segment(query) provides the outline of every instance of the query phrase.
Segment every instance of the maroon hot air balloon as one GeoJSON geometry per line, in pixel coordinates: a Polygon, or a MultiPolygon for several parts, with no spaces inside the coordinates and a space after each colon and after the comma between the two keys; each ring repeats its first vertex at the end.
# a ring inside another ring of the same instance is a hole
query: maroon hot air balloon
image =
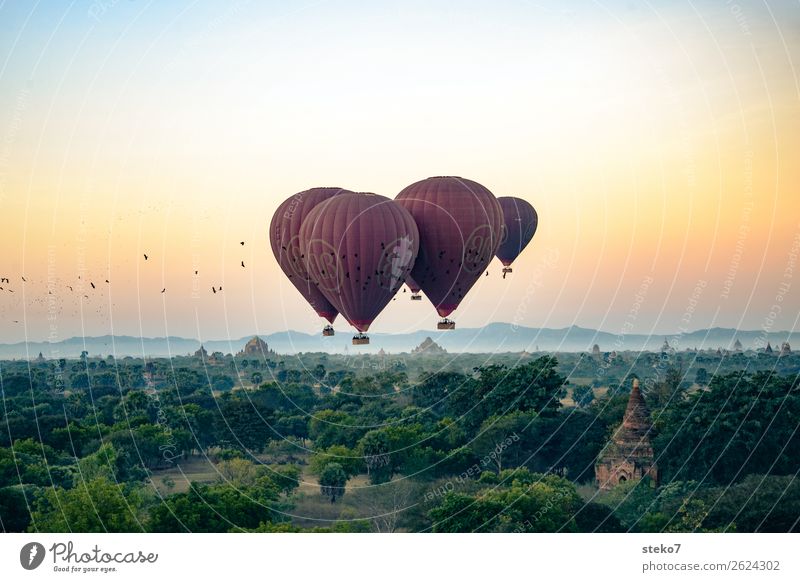
{"type": "Polygon", "coordinates": [[[504,223],[500,246],[497,250],[496,255],[501,261],[504,266],[503,271],[503,278],[512,271],[511,265],[532,239],[538,226],[538,215],[533,206],[525,200],[515,197],[499,197],[498,200],[503,211],[504,223]]]}
{"type": "Polygon", "coordinates": [[[353,338],[353,344],[365,344],[370,342],[364,333],[402,285],[413,266],[419,249],[419,233],[413,218],[402,206],[383,196],[364,193],[349,193],[336,196],[318,206],[304,220],[300,233],[300,239],[307,270],[319,289],[354,328],[361,332],[353,338]]]}
{"type": "Polygon", "coordinates": [[[457,177],[434,177],[414,183],[401,191],[395,199],[413,215],[420,232],[420,252],[411,275],[433,304],[443,320],[439,322],[438,329],[452,329],[456,326],[447,317],[458,305],[480,276],[494,256],[499,244],[503,217],[499,202],[489,190],[477,182],[457,177]]]}
{"type": "Polygon", "coordinates": [[[421,289],[419,285],[412,279],[410,275],[406,277],[406,284],[411,291],[412,292],[411,299],[412,300],[418,301],[422,299],[420,293],[421,289]]]}
{"type": "MultiPolygon", "coordinates": [[[[301,224],[305,218],[318,204],[342,193],[350,193],[350,191],[335,187],[311,188],[296,194],[285,200],[277,209],[271,220],[269,236],[272,250],[281,268],[287,277],[316,312],[320,316],[326,319],[332,324],[338,313],[337,309],[333,306],[310,278],[301,255],[299,237],[301,224]]],[[[323,335],[333,335],[333,327],[326,324],[323,335]]]]}

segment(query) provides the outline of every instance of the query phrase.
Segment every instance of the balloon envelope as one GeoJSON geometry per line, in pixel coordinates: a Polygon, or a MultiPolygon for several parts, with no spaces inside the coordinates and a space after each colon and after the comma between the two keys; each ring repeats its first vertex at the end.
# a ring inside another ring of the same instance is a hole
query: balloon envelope
{"type": "Polygon", "coordinates": [[[419,233],[413,218],[402,206],[383,196],[363,193],[349,193],[336,196],[321,204],[308,215],[302,225],[300,238],[308,272],[317,283],[319,289],[353,327],[364,333],[402,285],[413,266],[419,249],[419,233]]]}
{"type": "Polygon", "coordinates": [[[538,215],[533,206],[525,200],[514,197],[499,197],[498,200],[503,211],[504,219],[504,224],[501,242],[496,254],[504,266],[510,266],[532,239],[538,226],[538,215]]]}
{"type": "Polygon", "coordinates": [[[350,191],[335,187],[328,188],[313,188],[296,194],[288,198],[278,208],[271,219],[269,235],[271,247],[279,265],[287,277],[316,312],[320,316],[332,323],[338,314],[337,310],[317,287],[308,274],[304,261],[301,257],[301,250],[299,236],[302,222],[317,205],[333,197],[350,191]]]}
{"type": "Polygon", "coordinates": [[[500,241],[502,222],[502,211],[496,198],[487,188],[476,182],[458,177],[434,177],[414,183],[400,192],[396,198],[414,217],[420,232],[420,251],[411,275],[433,304],[440,316],[445,317],[455,310],[461,301],[478,279],[494,256],[500,241]]]}
{"type": "Polygon", "coordinates": [[[415,294],[420,292],[421,288],[413,279],[410,275],[408,277],[407,275],[405,282],[408,287],[411,291],[411,292],[415,294]]]}

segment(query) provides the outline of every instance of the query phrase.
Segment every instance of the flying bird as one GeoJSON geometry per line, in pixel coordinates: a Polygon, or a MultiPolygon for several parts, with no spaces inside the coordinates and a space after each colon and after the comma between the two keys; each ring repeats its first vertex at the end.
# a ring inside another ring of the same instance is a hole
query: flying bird
{"type": "Polygon", "coordinates": [[[244,243],[246,242],[242,241],[241,240],[240,245],[244,246],[246,244],[244,243]]]}
{"type": "Polygon", "coordinates": [[[0,278],[0,283],[4,282],[9,283],[11,282],[8,280],[10,279],[2,277],[4,278],[0,278]]]}
{"type": "Polygon", "coordinates": [[[143,255],[145,260],[148,260],[148,256],[149,255],[145,254],[143,255]]]}
{"type": "Polygon", "coordinates": [[[241,265],[244,269],[245,265],[244,261],[241,261],[241,265]]]}
{"type": "Polygon", "coordinates": [[[94,289],[96,288],[94,283],[92,282],[90,282],[91,287],[94,289]]]}
{"type": "Polygon", "coordinates": [[[216,290],[214,286],[212,286],[212,291],[215,295],[217,291],[216,290]]]}
{"type": "Polygon", "coordinates": [[[23,282],[27,282],[24,276],[22,277],[21,277],[23,282]]]}
{"type": "Polygon", "coordinates": [[[164,287],[161,292],[162,294],[165,293],[166,289],[164,287]]]}

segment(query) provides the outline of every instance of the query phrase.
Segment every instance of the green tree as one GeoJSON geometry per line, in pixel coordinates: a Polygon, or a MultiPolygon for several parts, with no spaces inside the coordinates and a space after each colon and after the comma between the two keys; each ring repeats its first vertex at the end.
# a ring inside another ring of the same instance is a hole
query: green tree
{"type": "Polygon", "coordinates": [[[211,379],[212,386],[214,390],[221,391],[226,391],[231,389],[235,386],[235,382],[230,376],[222,374],[215,374],[211,379]]]}
{"type": "Polygon", "coordinates": [[[140,532],[144,530],[144,498],[142,490],[138,486],[119,485],[110,481],[105,477],[100,477],[78,484],[74,489],[65,489],[58,487],[44,490],[43,495],[36,500],[32,516],[30,531],[39,533],[50,532],[140,532]]]}
{"type": "Polygon", "coordinates": [[[22,486],[0,487],[0,532],[24,532],[28,529],[30,522],[30,514],[28,508],[28,503],[22,486]]]}
{"type": "Polygon", "coordinates": [[[520,454],[523,447],[522,437],[537,415],[519,411],[515,411],[503,416],[493,416],[484,421],[470,447],[482,467],[486,470],[492,470],[498,473],[505,468],[504,461],[508,459],[512,466],[517,466],[525,460],[525,454],[520,454]]]}
{"type": "Polygon", "coordinates": [[[382,429],[377,429],[366,433],[359,443],[359,447],[363,454],[364,461],[371,484],[378,484],[390,481],[394,471],[391,454],[392,449],[389,437],[386,431],[382,429]]]}
{"type": "Polygon", "coordinates": [[[189,491],[169,496],[164,503],[153,506],[150,513],[150,530],[156,532],[203,532],[208,533],[249,530],[275,520],[276,515],[273,509],[281,507],[276,503],[279,495],[278,488],[267,479],[262,481],[256,487],[238,487],[227,484],[207,485],[192,483],[189,491]]]}
{"type": "Polygon", "coordinates": [[[797,377],[781,377],[771,372],[759,372],[752,374],[739,372],[713,377],[708,389],[691,394],[688,398],[672,403],[657,418],[656,426],[658,434],[653,443],[660,456],[659,466],[665,481],[684,480],[727,484],[740,479],[749,474],[796,474],[800,469],[800,456],[789,452],[800,450],[800,431],[796,431],[800,410],[800,394],[797,377]]]}
{"type": "Polygon", "coordinates": [[[340,411],[324,410],[313,415],[309,423],[309,436],[314,442],[315,447],[325,449],[336,444],[351,447],[355,445],[359,438],[361,430],[357,428],[358,422],[347,413],[340,411]]]}
{"type": "Polygon", "coordinates": [[[464,408],[463,400],[466,396],[470,401],[469,422],[478,427],[482,421],[491,416],[505,414],[514,410],[525,412],[535,412],[544,417],[553,416],[561,406],[560,400],[565,396],[564,386],[566,379],[557,372],[557,360],[546,355],[530,363],[508,368],[502,365],[490,365],[478,369],[478,377],[472,384],[466,383],[458,393],[458,408],[464,408]]]}
{"type": "Polygon", "coordinates": [[[322,495],[330,499],[331,503],[335,503],[336,499],[341,497],[345,494],[346,484],[348,477],[341,465],[337,463],[328,463],[322,471],[319,478],[320,490],[322,495]]]}
{"type": "Polygon", "coordinates": [[[252,402],[233,397],[224,400],[221,406],[221,414],[216,419],[216,431],[219,444],[244,451],[261,452],[270,438],[275,435],[269,424],[270,411],[252,402]]]}
{"type": "Polygon", "coordinates": [[[326,465],[330,463],[336,463],[340,465],[349,478],[364,472],[365,468],[363,454],[341,445],[332,445],[326,449],[315,451],[309,459],[308,464],[310,472],[318,476],[321,474],[326,465]]]}
{"type": "Polygon", "coordinates": [[[593,387],[586,385],[578,385],[573,388],[572,398],[576,405],[581,408],[585,408],[589,406],[595,398],[593,387]]]}
{"type": "Polygon", "coordinates": [[[411,391],[413,403],[417,406],[423,408],[431,408],[438,412],[442,412],[447,409],[448,402],[448,398],[458,393],[459,388],[468,381],[467,377],[463,374],[452,372],[440,372],[438,373],[430,374],[423,377],[420,382],[415,385],[411,391]]]}
{"type": "Polygon", "coordinates": [[[583,504],[572,483],[558,476],[531,473],[524,469],[502,471],[498,476],[498,485],[480,491],[474,495],[451,492],[446,494],[441,502],[429,512],[433,531],[457,533],[468,532],[538,532],[577,531],[574,516],[583,504]]]}

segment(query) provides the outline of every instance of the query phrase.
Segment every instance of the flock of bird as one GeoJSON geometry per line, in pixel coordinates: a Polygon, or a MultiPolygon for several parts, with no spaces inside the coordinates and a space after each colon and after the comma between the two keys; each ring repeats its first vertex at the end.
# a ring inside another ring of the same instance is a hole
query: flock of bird
{"type": "MultiPolygon", "coordinates": [[[[56,282],[65,289],[69,289],[70,293],[75,293],[75,287],[56,278],[57,279],[49,279],[46,284],[48,288],[47,296],[35,296],[30,301],[33,305],[37,305],[43,307],[49,307],[53,302],[54,291],[57,287],[56,282]]],[[[0,292],[14,294],[15,290],[9,286],[12,285],[10,277],[2,276],[0,279],[0,292]]],[[[213,295],[223,291],[222,285],[215,285],[210,287],[213,295]]],[[[88,281],[92,290],[97,290],[97,285],[92,281],[88,281]]],[[[22,283],[27,283],[28,279],[24,276],[19,275],[22,283]]],[[[143,258],[145,262],[150,259],[150,255],[143,253],[143,258]]],[[[85,299],[90,299],[89,295],[85,293],[78,293],[85,299]]],[[[240,264],[242,268],[246,268],[244,260],[240,260],[240,264]]],[[[83,283],[83,277],[78,274],[77,279],[83,283]]],[[[166,293],[167,289],[163,287],[160,292],[162,294],[166,293]]],[[[18,324],[21,321],[14,319],[11,323],[18,324]]],[[[245,241],[240,241],[239,244],[245,247],[245,241]]],[[[194,270],[194,275],[199,275],[199,270],[194,270]]],[[[105,284],[110,284],[109,279],[105,279],[105,284]]],[[[73,316],[77,314],[77,309],[72,312],[73,316]]],[[[96,312],[102,315],[100,307],[96,312]]]]}

